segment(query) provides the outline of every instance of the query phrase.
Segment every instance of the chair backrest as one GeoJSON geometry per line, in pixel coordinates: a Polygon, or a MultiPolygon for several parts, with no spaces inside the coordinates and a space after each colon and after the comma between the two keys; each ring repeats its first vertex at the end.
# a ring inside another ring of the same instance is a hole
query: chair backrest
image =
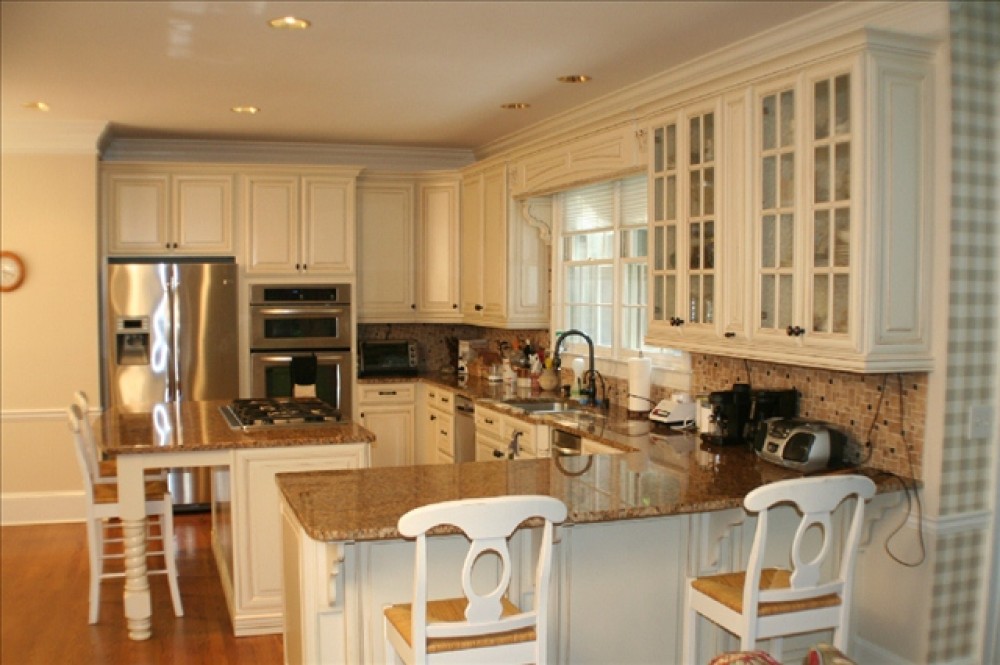
{"type": "Polygon", "coordinates": [[[567,507],[559,500],[548,496],[524,495],[449,501],[416,508],[399,518],[398,529],[402,535],[417,538],[415,563],[411,634],[415,652],[423,652],[427,638],[457,637],[497,633],[534,626],[539,637],[544,638],[548,610],[547,603],[552,554],[553,524],[564,521],[567,514],[567,507]],[[426,536],[428,531],[442,525],[455,526],[472,541],[461,571],[463,592],[468,602],[464,621],[426,624],[427,585],[427,559],[426,536]],[[507,539],[523,521],[536,517],[544,519],[543,532],[535,575],[534,605],[532,609],[510,617],[501,617],[501,602],[508,589],[512,577],[507,539]],[[486,594],[478,594],[472,586],[472,569],[480,554],[494,552],[500,558],[502,569],[498,586],[486,594]]]}
{"type": "Polygon", "coordinates": [[[99,475],[96,446],[90,427],[84,425],[87,419],[79,404],[74,403],[67,408],[69,427],[72,432],[78,461],[84,480],[85,489],[89,501],[93,501],[93,485],[98,481],[99,475]]]}
{"type": "Polygon", "coordinates": [[[758,522],[747,570],[744,592],[744,611],[755,613],[759,602],[804,600],[834,593],[840,594],[844,605],[848,606],[855,561],[864,519],[865,501],[875,494],[875,485],[868,477],[857,475],[838,475],[801,478],[777,482],[757,488],[746,496],[744,505],[747,510],[758,514],[758,522]],[[758,590],[768,540],[768,515],[771,509],[781,504],[794,504],[801,516],[798,525],[789,543],[790,569],[790,584],[788,588],[758,590]],[[831,525],[831,514],[849,497],[856,498],[849,529],[838,553],[834,545],[834,534],[831,525]],[[816,544],[810,533],[822,538],[817,553],[812,553],[816,544]],[[837,570],[834,577],[829,570],[837,570]]]}

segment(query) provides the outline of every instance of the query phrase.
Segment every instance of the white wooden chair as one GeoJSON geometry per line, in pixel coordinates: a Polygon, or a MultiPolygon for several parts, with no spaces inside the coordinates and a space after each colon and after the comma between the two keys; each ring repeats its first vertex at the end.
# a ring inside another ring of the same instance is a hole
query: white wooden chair
{"type": "Polygon", "coordinates": [[[402,535],[416,538],[413,603],[386,607],[384,620],[386,662],[395,663],[394,652],[406,663],[545,663],[547,653],[548,595],[553,543],[553,523],[565,521],[568,509],[560,500],[551,497],[527,495],[450,501],[416,508],[399,519],[398,528],[402,535]],[[471,541],[461,573],[463,597],[428,601],[427,532],[441,524],[460,528],[471,541]],[[533,606],[524,612],[506,597],[511,578],[508,538],[521,523],[532,517],[542,517],[544,522],[536,569],[533,606]],[[501,574],[497,587],[485,594],[476,593],[472,584],[472,570],[477,557],[494,551],[501,561],[501,574]]]}
{"type": "MultiPolygon", "coordinates": [[[[124,554],[120,520],[121,511],[116,482],[98,482],[99,465],[96,453],[96,446],[85,414],[77,402],[68,408],[69,427],[73,433],[76,452],[83,479],[87,504],[87,528],[90,571],[89,600],[89,624],[98,623],[100,607],[100,582],[104,579],[125,577],[125,570],[105,571],[105,562],[109,560],[124,560],[124,554]]],[[[147,556],[163,556],[164,565],[161,569],[150,567],[149,574],[167,574],[175,616],[183,616],[183,608],[178,587],[173,538],[172,499],[164,480],[146,480],[146,515],[156,520],[147,519],[147,543],[159,543],[159,549],[147,548],[147,556]]]]}
{"type": "Polygon", "coordinates": [[[864,520],[865,501],[874,495],[875,485],[869,478],[857,474],[792,479],[761,486],[747,495],[744,504],[747,512],[758,513],[757,527],[746,571],[700,577],[689,581],[687,589],[683,649],[683,663],[694,665],[696,660],[698,614],[740,637],[742,651],[753,651],[758,640],[771,639],[770,651],[780,662],[783,636],[833,628],[835,647],[845,652],[849,635],[849,620],[855,562],[864,520]],[[801,516],[788,548],[790,568],[763,568],[767,551],[769,510],[780,504],[794,504],[801,516]],[[856,498],[848,530],[838,553],[833,544],[836,540],[831,524],[831,513],[850,496],[856,498]]]}
{"type": "MultiPolygon", "coordinates": [[[[79,421],[83,434],[92,454],[97,462],[97,475],[94,480],[95,484],[117,484],[117,465],[115,460],[102,460],[97,452],[95,436],[89,417],[90,404],[87,394],[83,391],[75,391],[74,396],[74,403],[79,407],[81,416],[79,421]]],[[[167,473],[165,469],[147,469],[145,475],[147,480],[157,479],[166,481],[167,473]]]]}

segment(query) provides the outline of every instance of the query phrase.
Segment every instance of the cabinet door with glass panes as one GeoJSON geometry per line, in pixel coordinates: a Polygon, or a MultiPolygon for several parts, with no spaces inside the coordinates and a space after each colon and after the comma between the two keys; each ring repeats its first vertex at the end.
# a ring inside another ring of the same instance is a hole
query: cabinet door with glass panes
{"type": "Polygon", "coordinates": [[[718,233],[717,206],[719,167],[717,160],[720,133],[718,105],[680,112],[656,124],[652,128],[652,151],[649,196],[653,249],[649,264],[652,283],[650,324],[648,340],[652,343],[670,343],[682,338],[715,337],[718,306],[719,279],[716,241],[718,233]]]}
{"type": "Polygon", "coordinates": [[[755,338],[776,343],[811,346],[846,343],[852,324],[850,314],[850,263],[852,232],[852,172],[851,74],[843,71],[801,78],[760,89],[756,97],[755,117],[757,148],[755,158],[757,192],[754,218],[756,245],[756,309],[755,338]]]}

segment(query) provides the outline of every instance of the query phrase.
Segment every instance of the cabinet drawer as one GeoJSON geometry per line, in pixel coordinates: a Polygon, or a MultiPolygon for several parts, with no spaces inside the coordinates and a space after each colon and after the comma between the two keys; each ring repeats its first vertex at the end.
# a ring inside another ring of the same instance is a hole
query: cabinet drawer
{"type": "Polygon", "coordinates": [[[395,383],[390,384],[359,384],[360,403],[400,403],[404,402],[413,403],[415,396],[415,389],[413,384],[395,383]]]}
{"type": "Polygon", "coordinates": [[[535,431],[536,427],[532,424],[513,418],[507,418],[505,421],[503,439],[508,444],[514,437],[516,433],[520,432],[519,443],[519,447],[530,456],[535,456],[537,450],[535,439],[535,431]]]}
{"type": "Polygon", "coordinates": [[[480,407],[476,407],[475,418],[477,437],[480,432],[488,433],[498,439],[503,437],[504,429],[504,417],[499,413],[480,407]]]}
{"type": "Polygon", "coordinates": [[[427,406],[438,410],[448,414],[453,414],[454,400],[454,395],[451,391],[436,387],[427,387],[427,406]]]}

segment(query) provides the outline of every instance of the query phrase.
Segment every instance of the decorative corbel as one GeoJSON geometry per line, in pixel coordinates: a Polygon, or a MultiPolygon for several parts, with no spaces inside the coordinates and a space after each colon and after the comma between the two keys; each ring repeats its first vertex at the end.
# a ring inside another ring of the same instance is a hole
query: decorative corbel
{"type": "Polygon", "coordinates": [[[545,243],[550,245],[552,241],[552,203],[550,197],[537,197],[520,200],[520,213],[524,221],[539,232],[540,239],[545,243]]]}
{"type": "Polygon", "coordinates": [[[327,560],[329,566],[327,572],[327,605],[332,608],[337,606],[338,600],[338,588],[344,571],[345,545],[342,543],[327,543],[327,560]]]}
{"type": "Polygon", "coordinates": [[[636,129],[635,134],[636,147],[640,154],[644,153],[646,149],[648,134],[647,130],[643,128],[644,129],[636,129]]]}

